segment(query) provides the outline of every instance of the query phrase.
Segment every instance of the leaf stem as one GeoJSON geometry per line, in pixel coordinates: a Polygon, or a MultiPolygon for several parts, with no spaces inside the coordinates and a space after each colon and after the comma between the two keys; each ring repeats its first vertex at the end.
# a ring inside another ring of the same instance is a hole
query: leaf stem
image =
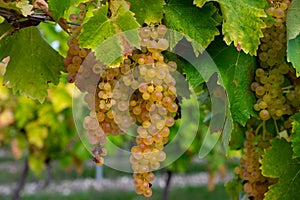
{"type": "Polygon", "coordinates": [[[267,133],[266,124],[266,120],[263,120],[263,140],[265,140],[265,137],[267,133]]]}
{"type": "Polygon", "coordinates": [[[11,29],[8,29],[5,33],[0,36],[0,41],[4,38],[15,30],[14,28],[9,28],[11,29]]]}

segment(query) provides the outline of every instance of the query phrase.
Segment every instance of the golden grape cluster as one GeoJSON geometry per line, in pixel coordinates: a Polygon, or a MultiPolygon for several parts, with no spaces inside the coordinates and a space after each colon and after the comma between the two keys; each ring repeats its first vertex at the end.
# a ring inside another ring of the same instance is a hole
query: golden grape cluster
{"type": "Polygon", "coordinates": [[[264,36],[261,40],[261,43],[258,55],[260,66],[255,72],[255,81],[251,85],[251,89],[255,94],[258,99],[254,106],[254,110],[259,111],[259,115],[262,120],[267,120],[271,118],[277,120],[284,116],[290,116],[300,108],[300,102],[296,100],[296,96],[300,91],[299,84],[297,83],[294,70],[286,60],[286,51],[287,47],[286,34],[286,27],[285,22],[287,9],[290,4],[290,0],[285,0],[283,1],[272,1],[272,2],[266,12],[274,18],[275,23],[263,30],[264,36]],[[291,82],[288,85],[287,82],[291,82]]]}
{"type": "Polygon", "coordinates": [[[166,63],[161,51],[166,50],[169,46],[168,41],[163,38],[167,30],[164,25],[159,25],[157,29],[146,27],[140,29],[141,42],[142,48],[140,52],[132,56],[133,61],[140,66],[137,72],[139,85],[134,83],[133,78],[135,71],[130,75],[124,77],[124,84],[128,81],[135,90],[135,84],[137,88],[131,98],[129,108],[134,119],[138,122],[136,142],[136,146],[133,146],[131,150],[132,154],[130,160],[134,174],[134,182],[137,194],[143,194],[147,197],[152,196],[151,183],[154,177],[151,171],[160,169],[160,163],[166,159],[166,155],[163,150],[164,146],[168,141],[168,137],[170,133],[169,127],[173,126],[175,122],[174,118],[179,106],[176,101],[176,82],[171,73],[176,70],[177,64],[172,61],[166,63]]]}
{"type": "MultiPolygon", "coordinates": [[[[90,111],[89,115],[84,118],[83,126],[86,131],[90,143],[95,146],[90,150],[94,155],[94,161],[101,166],[104,162],[104,157],[108,151],[103,147],[106,142],[107,136],[125,134],[130,126],[136,125],[136,145],[132,146],[131,151],[130,162],[132,166],[134,181],[137,193],[149,197],[152,195],[151,183],[154,179],[154,174],[151,172],[160,168],[161,164],[166,158],[166,154],[163,150],[165,145],[168,141],[170,129],[175,123],[175,117],[178,110],[178,102],[176,96],[176,81],[172,74],[177,68],[177,64],[171,60],[168,63],[161,52],[169,48],[169,43],[165,36],[167,29],[165,25],[157,25],[159,26],[144,27],[139,30],[141,49],[132,49],[132,54],[125,57],[117,66],[109,67],[98,61],[93,53],[90,53],[84,57],[84,63],[78,63],[80,67],[72,72],[68,70],[71,75],[76,74],[75,85],[83,92],[87,92],[84,99],[90,111]]],[[[69,53],[67,57],[74,56],[69,53]]]]}
{"type": "Polygon", "coordinates": [[[246,133],[246,139],[244,143],[244,150],[243,148],[244,153],[240,160],[241,166],[234,169],[235,174],[237,174],[243,181],[243,187],[244,191],[248,194],[248,197],[252,200],[260,200],[264,198],[264,194],[268,191],[268,187],[276,182],[278,180],[269,178],[263,176],[260,168],[261,166],[259,161],[262,157],[264,150],[270,146],[269,142],[270,134],[266,134],[263,138],[262,135],[256,136],[254,131],[247,130],[246,133]]]}
{"type": "Polygon", "coordinates": [[[291,126],[291,118],[300,108],[300,103],[297,99],[297,95],[300,95],[300,80],[296,77],[296,73],[291,64],[287,62],[286,53],[287,49],[286,26],[285,22],[287,10],[290,4],[290,0],[278,0],[269,2],[270,7],[265,12],[274,19],[273,24],[267,24],[267,28],[263,29],[263,35],[258,53],[259,65],[255,72],[255,79],[251,85],[251,89],[255,94],[257,100],[254,106],[254,110],[258,112],[262,123],[253,131],[253,127],[246,132],[246,139],[244,143],[244,154],[241,159],[241,167],[236,168],[235,172],[243,181],[243,189],[251,199],[263,199],[265,194],[268,190],[268,186],[274,184],[277,180],[264,177],[260,169],[261,165],[259,161],[264,153],[264,149],[269,148],[271,138],[284,131],[288,133],[291,126]],[[276,133],[272,134],[268,132],[266,122],[269,118],[273,120],[276,133]]]}

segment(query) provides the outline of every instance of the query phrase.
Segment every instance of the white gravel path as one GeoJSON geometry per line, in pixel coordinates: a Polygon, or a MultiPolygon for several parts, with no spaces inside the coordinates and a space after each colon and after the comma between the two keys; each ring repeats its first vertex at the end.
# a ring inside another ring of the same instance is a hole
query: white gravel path
{"type": "MultiPolygon", "coordinates": [[[[109,179],[105,178],[98,182],[94,179],[81,179],[71,180],[56,182],[51,182],[42,192],[49,193],[61,193],[65,195],[69,194],[73,191],[81,191],[90,189],[94,189],[100,191],[107,189],[111,189],[124,191],[125,190],[129,190],[133,191],[134,187],[132,182],[133,180],[131,177],[127,176],[125,177],[121,177],[117,179],[109,179]]],[[[173,175],[171,181],[171,187],[176,187],[195,186],[206,185],[208,180],[208,174],[204,172],[195,174],[187,175],[173,175]]],[[[33,194],[41,191],[40,184],[36,182],[26,183],[23,194],[33,194]]],[[[0,195],[8,196],[12,194],[15,184],[9,184],[7,185],[0,185],[0,195]]],[[[158,176],[153,183],[153,187],[164,188],[166,176],[158,176]]],[[[224,182],[231,179],[231,175],[228,175],[225,180],[221,180],[220,176],[216,175],[215,179],[215,183],[224,182]]]]}

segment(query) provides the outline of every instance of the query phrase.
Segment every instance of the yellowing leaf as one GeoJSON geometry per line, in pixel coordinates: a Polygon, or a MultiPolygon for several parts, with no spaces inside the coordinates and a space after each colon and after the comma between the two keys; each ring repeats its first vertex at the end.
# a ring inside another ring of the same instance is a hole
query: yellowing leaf
{"type": "MultiPolygon", "coordinates": [[[[104,41],[110,37],[114,36],[116,34],[130,30],[137,29],[139,25],[133,16],[133,13],[128,10],[130,9],[121,3],[118,8],[114,7],[114,12],[112,14],[111,19],[107,17],[109,6],[102,6],[99,10],[95,12],[93,17],[90,18],[87,22],[83,24],[82,33],[79,38],[79,42],[81,46],[90,48],[94,49],[104,41]]],[[[131,37],[139,38],[137,31],[135,35],[131,35],[131,37]]],[[[131,40],[134,38],[129,38],[127,39],[131,40]]]]}
{"type": "Polygon", "coordinates": [[[40,156],[34,155],[30,155],[28,161],[29,167],[32,171],[36,173],[40,173],[44,168],[45,167],[44,160],[45,159],[38,157],[40,156]]]}
{"type": "Polygon", "coordinates": [[[25,16],[25,17],[31,14],[32,14],[32,10],[33,6],[30,4],[28,0],[24,0],[11,2],[10,1],[6,2],[4,0],[0,0],[0,7],[10,10],[14,10],[19,13],[25,16]]]}
{"type": "Polygon", "coordinates": [[[107,6],[109,5],[103,6],[93,14],[95,15],[89,19],[83,26],[82,33],[79,38],[79,42],[81,46],[91,48],[95,50],[95,54],[98,60],[102,62],[107,65],[111,65],[113,61],[119,60],[122,55],[127,53],[125,49],[124,53],[121,44],[125,44],[128,43],[133,46],[137,46],[139,43],[139,38],[137,29],[139,25],[133,16],[133,13],[129,9],[128,4],[123,1],[117,1],[121,3],[113,3],[110,7],[112,14],[110,18],[107,17],[109,7],[107,6]],[[109,54],[106,52],[110,52],[109,54]]]}
{"type": "Polygon", "coordinates": [[[41,103],[47,94],[48,85],[49,83],[58,84],[61,71],[63,70],[63,58],[41,37],[40,33],[36,27],[27,27],[15,32],[12,36],[8,36],[1,40],[0,41],[0,60],[6,56],[10,56],[10,60],[6,69],[4,76],[3,83],[12,88],[14,92],[18,92],[26,95],[34,99],[38,99],[41,103]]]}
{"type": "Polygon", "coordinates": [[[42,126],[41,126],[36,122],[35,121],[27,124],[25,128],[27,135],[29,143],[37,147],[38,148],[42,148],[44,145],[44,140],[48,135],[48,130],[46,127],[42,126]]]}

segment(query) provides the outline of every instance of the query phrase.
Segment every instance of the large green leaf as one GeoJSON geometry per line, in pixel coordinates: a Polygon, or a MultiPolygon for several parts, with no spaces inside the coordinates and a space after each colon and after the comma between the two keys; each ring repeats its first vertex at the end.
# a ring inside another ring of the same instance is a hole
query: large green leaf
{"type": "Polygon", "coordinates": [[[293,65],[297,70],[299,73],[300,71],[300,22],[299,24],[300,18],[300,0],[293,0],[288,10],[286,23],[287,27],[287,36],[288,44],[287,55],[288,59],[293,65]]]}
{"type": "Polygon", "coordinates": [[[275,139],[271,141],[271,148],[266,151],[263,157],[262,164],[262,175],[273,178],[279,178],[279,182],[269,187],[269,191],[265,195],[265,200],[284,199],[298,199],[300,195],[300,158],[294,159],[292,158],[293,152],[291,145],[284,139],[275,139]]]}
{"type": "Polygon", "coordinates": [[[292,155],[295,157],[300,157],[300,113],[298,113],[293,116],[293,135],[291,136],[291,140],[294,154],[292,155]]]}
{"type": "Polygon", "coordinates": [[[300,0],[293,0],[290,5],[288,10],[286,18],[287,34],[287,38],[288,40],[295,39],[300,33],[300,22],[299,24],[300,16],[300,0]]]}
{"type": "MultiPolygon", "coordinates": [[[[94,16],[92,17],[85,23],[83,25],[82,33],[79,39],[79,44],[84,47],[95,49],[99,45],[108,38],[116,34],[130,30],[137,29],[139,25],[133,16],[133,13],[128,10],[123,4],[120,4],[120,7],[112,14],[111,18],[107,18],[108,10],[109,6],[102,6],[99,10],[95,12],[94,16]]],[[[138,37],[137,30],[135,34],[125,35],[129,41],[136,41],[138,37]]]]}
{"type": "Polygon", "coordinates": [[[221,75],[221,78],[224,84],[227,94],[229,98],[231,115],[232,115],[233,121],[237,122],[244,126],[246,122],[250,117],[255,115],[252,105],[254,104],[255,100],[254,96],[250,90],[250,84],[252,80],[252,76],[255,66],[255,58],[242,52],[238,52],[233,46],[227,46],[221,39],[217,39],[208,47],[208,52],[211,56],[215,63],[221,75]]]}
{"type": "Polygon", "coordinates": [[[57,20],[61,17],[65,16],[64,15],[64,12],[71,6],[74,1],[72,0],[50,0],[48,1],[49,9],[50,11],[51,9],[54,18],[57,20]]]}
{"type": "Polygon", "coordinates": [[[116,33],[114,29],[113,23],[112,21],[108,19],[107,14],[108,10],[108,6],[106,5],[107,6],[102,6],[99,10],[95,12],[93,17],[90,18],[87,22],[83,24],[82,28],[82,32],[80,36],[79,41],[80,45],[84,47],[94,48],[104,41],[107,38],[112,36],[116,33]]]}
{"type": "Polygon", "coordinates": [[[165,16],[165,22],[168,28],[172,30],[178,31],[186,36],[187,40],[191,42],[195,53],[197,57],[199,54],[199,52],[202,53],[214,38],[216,35],[220,35],[218,30],[216,27],[220,23],[211,16],[216,15],[217,9],[214,5],[210,4],[206,6],[202,9],[195,7],[190,0],[172,0],[164,6],[165,16]]]}
{"type": "Polygon", "coordinates": [[[130,2],[130,10],[134,12],[138,22],[141,24],[145,23],[150,24],[151,22],[154,23],[159,23],[163,17],[163,11],[162,9],[165,2],[164,0],[128,0],[126,1],[130,2]]]}
{"type": "Polygon", "coordinates": [[[10,56],[10,61],[7,67],[3,82],[8,86],[12,88],[14,92],[19,92],[27,95],[34,99],[38,99],[41,103],[47,94],[48,84],[51,83],[58,84],[61,70],[63,70],[63,58],[44,41],[36,27],[28,27],[15,32],[12,36],[8,36],[0,41],[0,60],[7,56],[10,56]]]}
{"type": "Polygon", "coordinates": [[[115,36],[109,38],[100,44],[95,50],[95,55],[97,58],[99,60],[106,65],[112,65],[117,63],[121,61],[122,57],[121,58],[122,52],[122,50],[119,36],[115,36]]]}
{"type": "MultiPolygon", "coordinates": [[[[238,1],[234,0],[216,0],[220,5],[221,9],[224,19],[224,21],[222,29],[225,42],[229,45],[232,41],[236,47],[240,45],[244,52],[249,53],[252,55],[256,55],[256,51],[260,43],[260,39],[259,38],[263,36],[261,29],[267,27],[261,18],[266,16],[264,9],[266,5],[267,1],[263,0],[242,0],[238,1]]],[[[197,6],[201,7],[207,2],[211,1],[213,0],[194,0],[194,2],[197,6]]]]}
{"type": "Polygon", "coordinates": [[[288,41],[288,46],[287,53],[288,61],[290,61],[293,65],[295,69],[299,72],[300,72],[300,35],[299,35],[294,39],[292,39],[288,41]]]}

